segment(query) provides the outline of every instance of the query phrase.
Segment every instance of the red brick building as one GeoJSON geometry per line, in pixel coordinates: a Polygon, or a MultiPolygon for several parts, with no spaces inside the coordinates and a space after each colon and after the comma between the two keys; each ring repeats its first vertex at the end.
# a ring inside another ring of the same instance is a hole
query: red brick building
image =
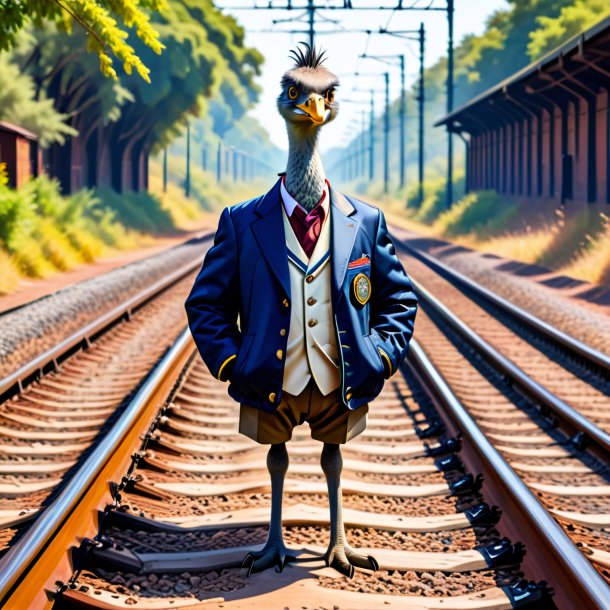
{"type": "Polygon", "coordinates": [[[26,182],[30,177],[40,175],[41,161],[37,136],[27,130],[12,124],[0,121],[0,163],[5,164],[10,187],[18,188],[26,182]]]}
{"type": "Polygon", "coordinates": [[[535,199],[546,198],[561,203],[567,202],[610,203],[610,19],[607,19],[473,99],[438,122],[454,133],[467,134],[466,177],[468,190],[492,189],[503,194],[535,199]]]}

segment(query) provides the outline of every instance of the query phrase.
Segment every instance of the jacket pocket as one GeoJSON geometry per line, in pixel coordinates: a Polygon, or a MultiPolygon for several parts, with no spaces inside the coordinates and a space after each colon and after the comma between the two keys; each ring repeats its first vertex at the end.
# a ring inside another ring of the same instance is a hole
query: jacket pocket
{"type": "Polygon", "coordinates": [[[382,358],[370,334],[363,336],[363,339],[367,345],[371,354],[372,359],[371,363],[374,367],[377,373],[383,376],[384,370],[384,366],[382,358]]]}
{"type": "Polygon", "coordinates": [[[238,352],[232,376],[232,380],[238,379],[242,371],[244,365],[247,359],[253,343],[256,336],[255,334],[251,334],[242,336],[242,342],[238,352]]]}

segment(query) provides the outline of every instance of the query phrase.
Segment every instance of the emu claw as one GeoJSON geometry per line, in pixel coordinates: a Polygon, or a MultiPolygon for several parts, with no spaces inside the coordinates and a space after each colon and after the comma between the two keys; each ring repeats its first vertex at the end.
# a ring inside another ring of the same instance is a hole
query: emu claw
{"type": "Polygon", "coordinates": [[[355,571],[355,567],[375,571],[379,570],[379,565],[376,559],[371,556],[365,556],[355,552],[352,548],[347,545],[338,545],[328,549],[324,557],[327,566],[334,568],[340,573],[351,579],[354,575],[355,571]]]}
{"type": "Polygon", "coordinates": [[[248,553],[242,562],[241,567],[248,569],[248,577],[252,574],[261,572],[275,565],[277,572],[282,572],[286,564],[296,561],[297,557],[290,554],[284,545],[271,544],[258,551],[252,551],[248,553]]]}

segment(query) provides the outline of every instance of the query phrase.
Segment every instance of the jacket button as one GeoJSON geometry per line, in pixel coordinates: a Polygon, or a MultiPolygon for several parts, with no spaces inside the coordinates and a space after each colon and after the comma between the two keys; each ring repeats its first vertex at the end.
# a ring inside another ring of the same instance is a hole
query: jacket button
{"type": "Polygon", "coordinates": [[[281,329],[280,331],[280,335],[283,336],[287,335],[286,334],[286,329],[281,329]]]}
{"type": "Polygon", "coordinates": [[[311,327],[315,327],[318,323],[319,322],[315,319],[312,319],[308,321],[308,326],[311,327]]]}
{"type": "Polygon", "coordinates": [[[314,278],[314,276],[312,275],[308,275],[305,279],[306,282],[309,283],[313,282],[314,278]]]}
{"type": "Polygon", "coordinates": [[[280,349],[276,351],[276,356],[278,360],[282,360],[283,356],[283,350],[280,349]]]}
{"type": "Polygon", "coordinates": [[[274,403],[276,398],[276,394],[272,392],[272,393],[269,394],[268,398],[271,403],[274,403]]]}
{"type": "Polygon", "coordinates": [[[317,303],[317,299],[316,299],[313,297],[309,297],[307,301],[307,304],[311,306],[317,303]]]}
{"type": "Polygon", "coordinates": [[[289,306],[289,300],[285,298],[282,302],[282,305],[286,308],[290,307],[289,306]]]}
{"type": "Polygon", "coordinates": [[[345,397],[347,401],[350,401],[352,397],[352,393],[350,392],[348,392],[345,397]]]}

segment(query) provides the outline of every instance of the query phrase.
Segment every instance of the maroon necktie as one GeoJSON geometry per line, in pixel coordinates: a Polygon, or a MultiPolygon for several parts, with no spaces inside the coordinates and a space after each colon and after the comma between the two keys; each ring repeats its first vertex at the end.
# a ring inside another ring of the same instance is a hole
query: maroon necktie
{"type": "Polygon", "coordinates": [[[323,197],[317,205],[308,214],[298,205],[296,205],[291,216],[289,217],[289,221],[298,240],[308,258],[311,258],[321,231],[322,226],[325,218],[325,211],[322,203],[327,193],[324,193],[323,197]]]}

